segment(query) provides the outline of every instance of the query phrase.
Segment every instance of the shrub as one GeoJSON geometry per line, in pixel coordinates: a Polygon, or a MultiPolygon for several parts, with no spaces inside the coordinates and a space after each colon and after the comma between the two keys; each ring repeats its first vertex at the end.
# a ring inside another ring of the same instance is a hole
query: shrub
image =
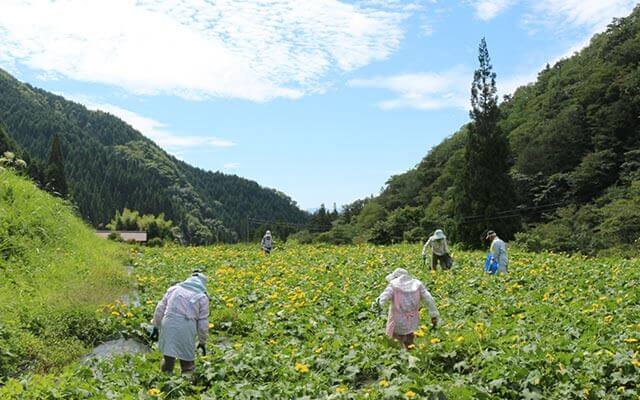
{"type": "Polygon", "coordinates": [[[146,245],[149,247],[160,247],[164,246],[164,242],[161,238],[157,237],[154,237],[147,241],[146,245]]]}
{"type": "Polygon", "coordinates": [[[124,242],[124,240],[120,233],[116,232],[111,232],[108,236],[107,238],[110,240],[118,242],[124,242]]]}

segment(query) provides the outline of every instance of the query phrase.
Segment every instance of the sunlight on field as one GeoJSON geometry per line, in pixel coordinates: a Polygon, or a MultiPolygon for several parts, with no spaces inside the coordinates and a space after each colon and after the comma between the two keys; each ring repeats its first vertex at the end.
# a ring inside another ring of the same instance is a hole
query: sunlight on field
{"type": "MultiPolygon", "coordinates": [[[[103,379],[97,379],[87,367],[79,368],[95,391],[134,395],[144,389],[144,396],[172,397],[187,396],[210,398],[425,398],[442,391],[449,399],[484,398],[532,399],[567,398],[637,398],[639,365],[640,314],[639,297],[640,272],[638,260],[591,259],[580,256],[512,252],[509,276],[490,276],[481,274],[482,253],[454,252],[455,264],[453,271],[433,273],[422,266],[417,246],[401,245],[389,247],[347,247],[289,246],[278,249],[270,256],[263,256],[255,247],[235,246],[130,250],[142,305],[132,308],[120,303],[106,305],[102,313],[122,330],[132,335],[142,335],[140,324],[149,320],[155,305],[169,285],[183,279],[193,268],[204,267],[210,276],[211,314],[210,356],[199,358],[194,385],[179,378],[170,379],[158,373],[158,353],[96,365],[103,379]],[[401,265],[424,281],[435,298],[442,317],[442,325],[434,331],[427,327],[426,313],[413,351],[405,352],[383,335],[386,312],[371,312],[370,305],[385,286],[384,275],[401,265]],[[129,373],[135,379],[123,379],[129,373]]],[[[78,386],[72,367],[64,378],[60,389],[78,386]]]]}

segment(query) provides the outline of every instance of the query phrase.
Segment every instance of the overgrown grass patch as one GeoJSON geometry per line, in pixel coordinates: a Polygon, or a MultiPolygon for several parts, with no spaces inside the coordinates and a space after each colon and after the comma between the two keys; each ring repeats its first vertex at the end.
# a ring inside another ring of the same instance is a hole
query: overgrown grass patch
{"type": "Polygon", "coordinates": [[[123,267],[125,252],[123,247],[96,237],[93,231],[76,216],[71,205],[40,190],[31,182],[8,171],[0,171],[0,293],[0,375],[9,376],[28,371],[46,372],[59,369],[82,354],[107,333],[97,319],[96,309],[102,304],[110,302],[127,291],[129,280],[123,267]]]}

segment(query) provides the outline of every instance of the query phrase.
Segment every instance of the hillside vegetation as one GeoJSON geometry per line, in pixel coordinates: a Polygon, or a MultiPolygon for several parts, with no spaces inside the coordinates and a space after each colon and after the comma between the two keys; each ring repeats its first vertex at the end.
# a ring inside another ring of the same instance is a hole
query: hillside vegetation
{"type": "Polygon", "coordinates": [[[117,211],[122,211],[125,207],[146,214],[164,214],[181,229],[184,240],[189,243],[198,244],[237,240],[246,230],[246,217],[302,224],[308,217],[288,196],[275,190],[262,187],[255,182],[232,175],[205,171],[191,166],[170,155],[123,121],[107,113],[90,111],[83,106],[16,80],[4,71],[0,70],[0,124],[6,124],[9,136],[36,161],[43,163],[47,160],[53,135],[59,136],[64,155],[66,175],[71,195],[82,216],[94,226],[108,223],[117,211]]]}
{"type": "Polygon", "coordinates": [[[130,284],[123,265],[123,249],[98,237],[75,213],[69,204],[38,189],[32,182],[0,168],[0,277],[0,378],[28,371],[44,372],[57,369],[81,355],[90,347],[110,333],[98,320],[96,309],[102,304],[113,301],[127,290],[130,284]]]}
{"type": "MultiPolygon", "coordinates": [[[[535,249],[595,252],[614,246],[637,249],[640,232],[640,200],[637,190],[640,170],[640,7],[629,16],[614,21],[604,33],[594,36],[589,46],[572,56],[544,69],[539,74],[536,82],[520,88],[501,102],[498,126],[508,139],[511,150],[511,173],[519,198],[516,208],[504,207],[502,211],[491,216],[489,228],[498,230],[506,215],[521,216],[524,230],[519,236],[521,241],[535,249]]],[[[337,221],[333,233],[323,237],[327,241],[340,241],[348,233],[351,239],[360,237],[376,243],[422,240],[438,227],[444,228],[455,239],[453,216],[456,175],[463,169],[465,140],[469,129],[467,125],[430,151],[413,170],[389,178],[384,190],[375,198],[362,200],[346,207],[345,216],[337,221]]],[[[500,88],[500,70],[496,82],[500,88]]]]}
{"type": "Polygon", "coordinates": [[[508,276],[482,274],[483,253],[454,251],[455,267],[450,271],[432,273],[419,262],[419,245],[369,246],[304,246],[287,244],[266,257],[251,245],[145,248],[133,255],[133,271],[141,298],[140,307],[113,303],[105,307],[105,316],[126,334],[138,335],[140,323],[148,322],[157,303],[169,285],[188,276],[194,268],[205,266],[209,279],[208,291],[212,298],[207,357],[198,356],[194,380],[159,372],[160,352],[121,357],[84,366],[72,365],[60,374],[8,382],[0,391],[2,399],[31,399],[57,397],[87,398],[240,399],[438,399],[439,392],[452,400],[599,400],[638,399],[640,366],[640,260],[615,258],[593,258],[511,250],[508,276]],[[405,267],[424,282],[435,298],[442,320],[437,330],[430,329],[427,311],[421,310],[422,326],[418,331],[414,350],[406,351],[385,336],[386,310],[374,311],[370,306],[386,285],[384,276],[398,267],[405,267]]]}

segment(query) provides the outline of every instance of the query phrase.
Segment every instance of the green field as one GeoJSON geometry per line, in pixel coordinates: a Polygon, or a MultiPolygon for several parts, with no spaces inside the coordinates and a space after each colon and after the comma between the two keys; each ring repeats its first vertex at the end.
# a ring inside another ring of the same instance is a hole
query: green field
{"type": "Polygon", "coordinates": [[[169,285],[184,278],[193,268],[204,266],[210,276],[211,314],[210,355],[199,358],[193,382],[159,373],[157,351],[141,356],[129,356],[83,366],[74,363],[58,374],[8,381],[0,393],[1,398],[237,398],[429,398],[440,392],[450,399],[639,399],[640,354],[640,261],[512,251],[509,276],[482,275],[483,253],[454,252],[456,264],[453,271],[433,273],[422,266],[417,245],[335,247],[286,245],[265,257],[253,246],[240,245],[202,248],[170,247],[159,249],[128,249],[141,301],[140,307],[129,307],[117,301],[104,305],[97,310],[108,328],[141,337],[140,324],[149,321],[155,305],[169,285]],[[396,267],[405,267],[424,281],[436,300],[443,322],[435,332],[425,326],[419,331],[415,350],[405,351],[384,336],[385,313],[371,312],[370,305],[385,286],[384,276],[396,267]]]}

